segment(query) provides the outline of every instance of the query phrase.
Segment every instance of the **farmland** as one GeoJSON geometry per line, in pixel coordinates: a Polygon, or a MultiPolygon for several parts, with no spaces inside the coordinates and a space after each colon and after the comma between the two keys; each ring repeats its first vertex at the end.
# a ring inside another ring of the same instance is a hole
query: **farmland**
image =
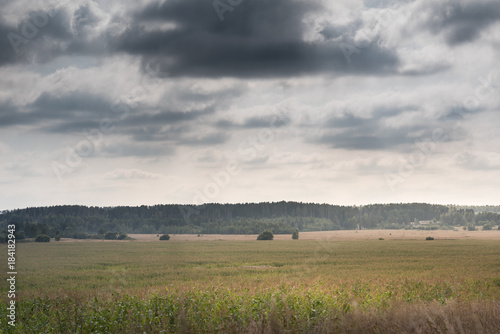
{"type": "MultiPolygon", "coordinates": [[[[273,241],[259,241],[236,237],[221,240],[205,236],[192,236],[193,240],[205,242],[186,241],[185,236],[175,236],[168,242],[149,242],[146,236],[138,236],[137,240],[108,242],[101,241],[34,243],[18,244],[17,321],[16,331],[22,333],[57,332],[205,332],[336,332],[340,331],[397,332],[439,331],[448,332],[498,332],[500,325],[500,256],[499,231],[485,232],[447,232],[447,238],[426,241],[419,234],[411,238],[397,238],[399,231],[373,231],[348,231],[353,238],[342,237],[342,233],[317,235],[301,233],[301,240],[280,237],[273,241]],[[477,233],[478,238],[468,237],[462,233],[477,233]]],[[[3,315],[1,325],[4,331],[10,330],[3,315]]],[[[2,297],[2,314],[6,309],[6,298],[2,297]]],[[[3,245],[0,252],[7,253],[3,245]]]]}

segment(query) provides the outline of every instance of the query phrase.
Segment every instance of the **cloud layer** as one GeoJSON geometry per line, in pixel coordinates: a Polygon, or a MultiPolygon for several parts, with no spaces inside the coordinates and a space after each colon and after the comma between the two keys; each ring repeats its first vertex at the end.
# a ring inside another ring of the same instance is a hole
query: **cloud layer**
{"type": "Polygon", "coordinates": [[[131,2],[80,1],[47,3],[7,2],[0,17],[0,180],[5,190],[1,203],[7,208],[65,203],[69,202],[94,205],[292,200],[351,204],[379,202],[427,201],[443,203],[490,203],[497,184],[499,138],[495,126],[499,120],[500,67],[497,62],[500,48],[500,13],[496,1],[308,1],[296,0],[214,1],[176,0],[131,2]],[[52,189],[53,196],[45,197],[44,189],[52,189]]]}

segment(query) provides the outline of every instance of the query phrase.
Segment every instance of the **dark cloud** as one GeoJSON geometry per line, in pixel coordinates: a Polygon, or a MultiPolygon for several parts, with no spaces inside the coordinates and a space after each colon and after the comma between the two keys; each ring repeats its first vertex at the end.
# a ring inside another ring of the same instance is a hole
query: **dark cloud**
{"type": "MultiPolygon", "coordinates": [[[[410,145],[414,145],[418,140],[431,139],[433,130],[441,128],[440,126],[441,122],[432,120],[425,124],[404,124],[397,127],[390,126],[386,124],[387,118],[401,114],[415,109],[410,106],[402,108],[379,108],[374,110],[371,116],[364,118],[356,116],[351,113],[347,112],[340,116],[333,117],[329,119],[324,123],[323,130],[320,135],[315,137],[314,141],[331,147],[352,150],[394,150],[407,149],[410,145]],[[415,133],[420,133],[419,138],[415,137],[415,133]]],[[[446,140],[454,140],[463,139],[464,133],[459,134],[455,129],[448,129],[446,140]]]]}
{"type": "Polygon", "coordinates": [[[221,129],[232,129],[241,128],[245,129],[264,128],[279,128],[287,126],[291,124],[291,119],[286,115],[280,115],[272,114],[270,115],[258,116],[246,118],[241,122],[236,122],[226,119],[215,122],[215,126],[221,129]]]}
{"type": "Polygon", "coordinates": [[[316,0],[310,2],[287,0],[267,1],[261,0],[245,1],[231,12],[225,12],[224,21],[220,21],[210,1],[202,2],[191,0],[176,1],[150,4],[135,15],[136,20],[135,25],[127,30],[116,43],[116,49],[129,53],[142,56],[144,64],[152,62],[160,64],[162,71],[170,76],[229,77],[268,77],[291,76],[328,72],[333,73],[394,73],[399,60],[394,52],[382,48],[375,44],[363,53],[355,64],[349,64],[342,50],[337,43],[328,41],[320,42],[305,42],[304,37],[307,28],[303,21],[307,15],[325,10],[316,0]],[[166,31],[145,29],[147,22],[168,22],[174,24],[175,28],[166,31]]]}
{"type": "Polygon", "coordinates": [[[426,9],[430,18],[421,26],[425,29],[427,29],[434,33],[443,33],[447,43],[451,46],[473,41],[478,38],[481,32],[486,28],[495,22],[500,21],[500,7],[497,1],[466,2],[468,3],[450,1],[442,2],[429,3],[426,9]]]}
{"type": "Polygon", "coordinates": [[[12,44],[13,43],[17,44],[16,37],[11,35],[17,30],[13,27],[5,25],[0,22],[0,66],[16,62],[17,56],[12,44]],[[11,44],[11,39],[13,41],[11,44]]]}
{"type": "Polygon", "coordinates": [[[111,103],[104,97],[82,92],[70,92],[60,96],[49,93],[43,93],[33,102],[24,106],[15,106],[9,102],[5,102],[0,105],[0,127],[23,125],[40,126],[47,126],[46,123],[51,123],[46,130],[68,132],[76,128],[76,124],[86,123],[86,125],[93,121],[98,124],[100,115],[107,111],[111,111],[111,103]],[[70,127],[61,126],[59,122],[63,123],[70,119],[70,127]]]}
{"type": "Polygon", "coordinates": [[[58,95],[52,93],[43,93],[33,102],[27,105],[18,107],[7,101],[0,103],[0,127],[27,125],[49,133],[65,133],[82,132],[91,129],[98,129],[101,119],[110,118],[115,124],[119,123],[122,130],[117,130],[117,133],[123,132],[137,135],[143,128],[163,126],[184,122],[193,121],[204,116],[214,114],[217,105],[212,104],[200,109],[192,108],[186,111],[166,110],[154,111],[147,108],[140,108],[140,112],[133,112],[129,107],[127,115],[120,108],[120,113],[116,113],[116,106],[110,99],[103,96],[81,92],[70,92],[58,95]],[[123,119],[118,118],[124,115],[123,119]]]}
{"type": "MultiPolygon", "coordinates": [[[[271,1],[260,0],[244,1],[233,10],[224,13],[224,21],[220,20],[212,1],[182,0],[152,2],[134,13],[130,13],[130,22],[126,31],[117,35],[113,28],[97,33],[95,29],[101,21],[100,15],[89,5],[82,5],[73,12],[62,10],[56,13],[34,12],[29,15],[44,15],[49,19],[27,43],[22,45],[25,57],[21,60],[5,38],[0,43],[0,66],[17,61],[46,62],[63,55],[87,55],[102,56],[120,53],[127,53],[142,58],[143,71],[153,62],[159,65],[159,76],[226,77],[283,77],[325,73],[354,74],[380,74],[395,73],[399,61],[395,52],[381,47],[374,43],[357,56],[354,64],[346,59],[345,52],[338,43],[329,39],[341,33],[351,31],[353,27],[340,27],[343,31],[335,32],[332,27],[326,27],[321,31],[326,41],[308,42],[303,39],[309,28],[303,21],[311,14],[318,14],[325,10],[320,1],[279,0],[271,1]],[[162,24],[172,24],[172,29],[158,28],[162,24]]],[[[4,37],[11,28],[0,24],[0,32],[4,37]]],[[[21,31],[29,17],[19,23],[16,31],[21,31]]],[[[119,22],[122,18],[116,17],[113,22],[119,22]]]]}

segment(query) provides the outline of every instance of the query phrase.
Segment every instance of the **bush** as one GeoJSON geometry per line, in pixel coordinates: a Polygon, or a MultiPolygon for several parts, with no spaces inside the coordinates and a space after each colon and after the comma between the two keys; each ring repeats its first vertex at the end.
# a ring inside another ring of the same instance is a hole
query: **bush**
{"type": "Polygon", "coordinates": [[[119,235],[115,232],[107,232],[106,234],[105,232],[104,239],[109,240],[117,240],[118,236],[119,235]]]}
{"type": "Polygon", "coordinates": [[[50,237],[46,235],[42,234],[43,235],[38,235],[36,236],[34,241],[37,242],[50,242],[50,237]]]}
{"type": "Polygon", "coordinates": [[[54,241],[60,241],[61,237],[59,234],[57,234],[54,239],[56,240],[54,241]]]}
{"type": "Polygon", "coordinates": [[[118,240],[123,240],[127,238],[128,236],[126,233],[122,232],[120,232],[117,237],[118,240]]]}
{"type": "Polygon", "coordinates": [[[88,234],[84,232],[75,232],[72,237],[74,239],[86,239],[88,238],[88,234]]]}
{"type": "Polygon", "coordinates": [[[169,240],[170,238],[171,237],[167,234],[162,234],[164,235],[160,236],[159,240],[169,240]]]}
{"type": "Polygon", "coordinates": [[[494,224],[489,223],[485,223],[487,224],[484,224],[482,229],[485,230],[492,230],[494,226],[492,225],[494,224]]]}
{"type": "Polygon", "coordinates": [[[262,231],[257,238],[257,240],[273,240],[274,236],[272,232],[270,231],[262,231]]]}
{"type": "Polygon", "coordinates": [[[428,237],[427,236],[425,240],[434,240],[434,238],[429,236],[428,237]]]}
{"type": "Polygon", "coordinates": [[[378,240],[383,240],[385,239],[380,237],[378,240]]]}
{"type": "Polygon", "coordinates": [[[294,240],[298,240],[299,238],[299,233],[298,229],[295,229],[292,234],[292,239],[294,240]]]}
{"type": "Polygon", "coordinates": [[[476,229],[475,225],[471,224],[467,226],[467,230],[470,231],[476,231],[476,229]]]}

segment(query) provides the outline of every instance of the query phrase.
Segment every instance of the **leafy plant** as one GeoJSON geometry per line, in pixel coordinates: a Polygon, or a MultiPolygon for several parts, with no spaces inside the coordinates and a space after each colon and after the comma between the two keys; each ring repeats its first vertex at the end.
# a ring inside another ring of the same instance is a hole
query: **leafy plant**
{"type": "Polygon", "coordinates": [[[34,241],[37,242],[50,242],[50,237],[47,235],[41,234],[43,235],[38,235],[36,236],[34,241]]]}
{"type": "Polygon", "coordinates": [[[159,240],[169,240],[170,238],[171,237],[167,234],[163,234],[163,235],[159,237],[159,240]]]}
{"type": "Polygon", "coordinates": [[[120,232],[117,237],[118,240],[123,240],[127,238],[128,236],[126,233],[122,232],[120,232]]]}
{"type": "Polygon", "coordinates": [[[114,232],[107,232],[106,234],[105,232],[104,239],[109,240],[117,240],[118,238],[118,233],[114,232]]]}
{"type": "Polygon", "coordinates": [[[72,238],[75,239],[86,239],[88,238],[88,234],[84,232],[75,232],[74,234],[73,232],[72,238]]]}
{"type": "Polygon", "coordinates": [[[257,238],[257,240],[273,240],[274,238],[274,236],[272,232],[270,231],[262,231],[257,238]]]}

